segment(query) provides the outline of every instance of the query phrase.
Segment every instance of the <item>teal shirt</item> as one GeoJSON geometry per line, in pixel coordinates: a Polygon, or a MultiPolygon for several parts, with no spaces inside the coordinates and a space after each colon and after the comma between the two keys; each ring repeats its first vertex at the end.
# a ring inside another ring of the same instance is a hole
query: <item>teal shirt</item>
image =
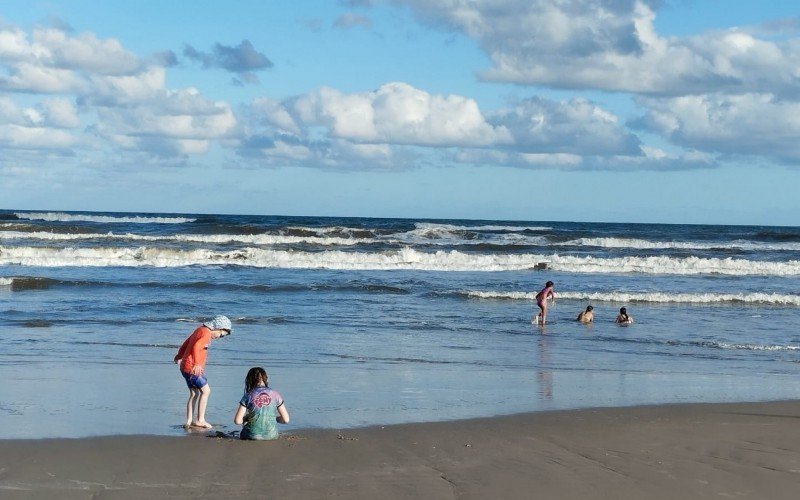
{"type": "Polygon", "coordinates": [[[277,425],[278,407],[284,404],[283,398],[278,392],[268,387],[256,387],[249,393],[244,395],[239,404],[247,409],[243,428],[241,434],[241,439],[262,440],[277,439],[278,435],[277,425]]]}

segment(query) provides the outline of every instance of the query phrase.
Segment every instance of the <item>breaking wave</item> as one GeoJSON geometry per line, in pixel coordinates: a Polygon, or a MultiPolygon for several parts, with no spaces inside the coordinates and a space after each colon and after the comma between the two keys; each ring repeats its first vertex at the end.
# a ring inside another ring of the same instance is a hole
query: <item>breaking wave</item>
{"type": "Polygon", "coordinates": [[[800,251],[800,243],[768,243],[739,240],[724,242],[703,242],[691,241],[687,242],[675,241],[655,241],[639,239],[604,237],[602,238],[581,238],[564,242],[560,245],[569,246],[588,246],[621,249],[629,248],[634,249],[686,249],[717,250],[736,249],[757,251],[761,250],[772,251],[800,251]]]}
{"type": "Polygon", "coordinates": [[[497,271],[528,270],[545,267],[549,270],[576,273],[632,273],[690,275],[713,274],[725,275],[800,276],[800,261],[774,262],[727,258],[672,257],[664,256],[605,258],[586,256],[572,256],[521,254],[485,254],[450,251],[423,252],[409,248],[380,252],[350,252],[335,250],[312,252],[258,248],[250,247],[227,251],[204,249],[185,250],[147,247],[131,248],[84,248],[8,247],[0,246],[0,265],[14,265],[52,267],[138,267],[142,266],[173,267],[204,265],[231,265],[267,268],[293,268],[357,270],[497,271]]]}
{"type": "MultiPolygon", "coordinates": [[[[557,292],[557,298],[581,300],[596,302],[637,303],[683,303],[704,304],[727,303],[791,306],[800,307],[800,295],[769,293],[747,293],[735,294],[713,293],[677,293],[649,292],[614,292],[557,292]]],[[[473,298],[519,300],[534,301],[537,292],[513,292],[471,291],[467,290],[458,292],[462,296],[473,298]]]]}
{"type": "Polygon", "coordinates": [[[14,214],[19,220],[37,220],[55,222],[87,222],[110,223],[134,223],[177,224],[193,222],[197,219],[180,217],[144,217],[140,216],[130,217],[95,215],[71,214],[60,212],[18,212],[14,214]]]}

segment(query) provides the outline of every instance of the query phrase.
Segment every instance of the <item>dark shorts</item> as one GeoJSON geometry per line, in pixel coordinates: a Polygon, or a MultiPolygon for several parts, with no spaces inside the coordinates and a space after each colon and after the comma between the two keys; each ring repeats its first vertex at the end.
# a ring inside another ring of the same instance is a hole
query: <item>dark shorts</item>
{"type": "Polygon", "coordinates": [[[208,382],[204,375],[195,375],[185,372],[181,372],[181,373],[186,381],[187,387],[191,389],[194,388],[200,389],[205,386],[208,382]]]}

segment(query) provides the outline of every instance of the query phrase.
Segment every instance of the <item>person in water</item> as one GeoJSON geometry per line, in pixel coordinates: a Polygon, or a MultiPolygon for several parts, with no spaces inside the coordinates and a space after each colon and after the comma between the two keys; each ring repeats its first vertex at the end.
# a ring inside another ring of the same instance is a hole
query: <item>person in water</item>
{"type": "Polygon", "coordinates": [[[590,305],[586,307],[585,311],[583,311],[577,316],[576,321],[580,322],[584,324],[588,324],[593,322],[593,306],[590,305]]]}
{"type": "Polygon", "coordinates": [[[225,316],[215,316],[211,321],[204,323],[199,327],[184,341],[174,359],[175,364],[180,362],[180,370],[189,390],[189,396],[186,407],[186,419],[184,427],[192,427],[209,428],[213,427],[205,420],[205,413],[211,389],[206,378],[204,369],[209,345],[212,340],[224,337],[230,334],[232,330],[231,321],[225,316]]]}
{"type": "Polygon", "coordinates": [[[622,307],[618,315],[615,320],[616,323],[621,324],[632,324],[634,321],[632,316],[628,315],[626,308],[622,307]]]}
{"type": "Polygon", "coordinates": [[[555,295],[553,289],[555,284],[551,281],[547,281],[544,288],[535,296],[537,305],[540,309],[540,312],[537,316],[537,324],[543,325],[546,323],[547,307],[547,301],[549,297],[555,302],[555,295]]]}
{"type": "Polygon", "coordinates": [[[245,391],[234,417],[234,424],[243,425],[240,438],[250,440],[267,440],[278,439],[277,423],[289,424],[290,417],[284,401],[279,392],[268,387],[268,375],[262,367],[253,367],[248,372],[245,379],[245,391]]]}

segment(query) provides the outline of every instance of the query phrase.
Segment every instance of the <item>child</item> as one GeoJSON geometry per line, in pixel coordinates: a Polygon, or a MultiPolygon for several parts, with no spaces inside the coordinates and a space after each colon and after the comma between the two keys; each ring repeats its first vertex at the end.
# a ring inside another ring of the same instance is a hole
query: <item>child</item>
{"type": "Polygon", "coordinates": [[[546,323],[547,306],[547,300],[549,296],[554,302],[555,296],[553,289],[554,285],[553,281],[547,281],[545,287],[536,296],[537,305],[540,309],[541,312],[536,316],[536,323],[543,325],[546,323]]]}
{"type": "Polygon", "coordinates": [[[634,321],[632,317],[628,315],[625,307],[622,307],[618,316],[616,317],[615,322],[619,324],[632,324],[634,321]]]}
{"type": "Polygon", "coordinates": [[[593,322],[593,306],[590,305],[586,307],[586,310],[582,312],[577,316],[576,321],[586,324],[593,322]]]}
{"type": "Polygon", "coordinates": [[[262,367],[254,367],[248,371],[245,381],[245,393],[240,402],[234,417],[234,424],[243,425],[240,438],[250,440],[267,440],[278,439],[277,423],[289,424],[290,419],[289,414],[283,399],[277,391],[268,387],[268,375],[262,367]]]}
{"type": "Polygon", "coordinates": [[[197,427],[209,429],[213,426],[206,421],[205,414],[208,400],[211,390],[204,373],[208,347],[212,339],[221,338],[230,334],[232,329],[231,321],[225,316],[220,315],[213,318],[210,322],[204,323],[199,327],[184,341],[174,359],[175,364],[180,361],[180,370],[187,384],[189,395],[186,408],[186,419],[184,427],[197,427]]]}

